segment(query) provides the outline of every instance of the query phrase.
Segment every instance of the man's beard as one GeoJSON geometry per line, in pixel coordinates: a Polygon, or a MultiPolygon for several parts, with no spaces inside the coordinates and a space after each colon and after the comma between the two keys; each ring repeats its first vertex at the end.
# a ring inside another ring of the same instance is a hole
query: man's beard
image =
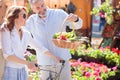
{"type": "Polygon", "coordinates": [[[46,17],[46,12],[46,8],[44,11],[45,11],[44,13],[39,13],[41,12],[38,13],[39,17],[44,18],[46,17]]]}
{"type": "Polygon", "coordinates": [[[40,18],[45,18],[47,16],[44,14],[38,14],[40,18]]]}

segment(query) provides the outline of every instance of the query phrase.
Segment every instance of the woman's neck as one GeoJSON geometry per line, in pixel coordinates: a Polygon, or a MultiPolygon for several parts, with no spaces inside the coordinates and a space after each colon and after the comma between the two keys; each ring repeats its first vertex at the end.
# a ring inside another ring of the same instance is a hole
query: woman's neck
{"type": "Polygon", "coordinates": [[[20,24],[15,22],[15,26],[18,32],[19,31],[21,30],[21,25],[20,24]]]}
{"type": "Polygon", "coordinates": [[[23,36],[21,29],[21,25],[15,23],[15,26],[18,32],[20,39],[21,41],[22,38],[22,34],[23,36]]]}

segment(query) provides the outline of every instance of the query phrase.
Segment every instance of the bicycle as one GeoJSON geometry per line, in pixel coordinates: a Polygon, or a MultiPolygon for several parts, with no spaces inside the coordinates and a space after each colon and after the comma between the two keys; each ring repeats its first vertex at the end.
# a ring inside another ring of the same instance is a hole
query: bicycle
{"type": "MultiPolygon", "coordinates": [[[[59,80],[61,72],[64,67],[65,60],[64,62],[64,60],[60,60],[60,62],[61,64],[62,62],[61,67],[58,73],[55,71],[44,69],[40,68],[44,66],[42,65],[35,64],[36,67],[38,67],[38,70],[43,71],[49,72],[49,75],[46,80],[59,80]],[[54,77],[53,75],[54,73],[54,77]]],[[[53,65],[44,65],[49,67],[53,65]]]]}

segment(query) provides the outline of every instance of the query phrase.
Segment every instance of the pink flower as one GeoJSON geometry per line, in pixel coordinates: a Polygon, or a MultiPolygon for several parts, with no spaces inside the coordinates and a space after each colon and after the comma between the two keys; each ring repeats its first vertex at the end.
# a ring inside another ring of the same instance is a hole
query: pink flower
{"type": "Polygon", "coordinates": [[[95,80],[102,80],[100,77],[96,77],[95,80]]]}
{"type": "Polygon", "coordinates": [[[116,8],[119,8],[119,5],[117,5],[116,8]]]}
{"type": "Polygon", "coordinates": [[[105,18],[105,15],[101,12],[100,11],[98,15],[103,18],[105,18]]]}
{"type": "Polygon", "coordinates": [[[78,64],[79,63],[75,60],[76,61],[71,61],[70,64],[72,67],[76,67],[78,64]]]}
{"type": "Polygon", "coordinates": [[[81,58],[80,57],[77,61],[79,64],[81,62],[81,58]]]}
{"type": "Polygon", "coordinates": [[[97,15],[102,16],[103,15],[102,12],[98,12],[100,13],[97,15]]]}
{"type": "Polygon", "coordinates": [[[75,78],[73,79],[71,80],[78,80],[75,78]]]}
{"type": "Polygon", "coordinates": [[[73,62],[75,63],[70,63],[71,66],[75,67],[79,65],[79,63],[77,62],[73,62]]]}
{"type": "Polygon", "coordinates": [[[102,47],[100,47],[100,50],[103,51],[105,49],[102,47]]]}
{"type": "Polygon", "coordinates": [[[91,73],[90,72],[86,72],[85,75],[88,79],[91,75],[91,73]]]}
{"type": "Polygon", "coordinates": [[[74,71],[71,71],[71,75],[74,74],[74,71]]]}
{"type": "Polygon", "coordinates": [[[116,69],[117,71],[117,66],[116,66],[111,69],[115,71],[116,69]]]}
{"type": "Polygon", "coordinates": [[[96,71],[92,74],[95,75],[96,77],[99,76],[100,72],[96,71]]]}

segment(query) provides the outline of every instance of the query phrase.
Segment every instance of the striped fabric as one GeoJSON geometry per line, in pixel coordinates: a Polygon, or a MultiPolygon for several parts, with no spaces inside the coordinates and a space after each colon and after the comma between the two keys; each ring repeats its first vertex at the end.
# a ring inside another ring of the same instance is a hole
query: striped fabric
{"type": "Polygon", "coordinates": [[[25,69],[26,68],[20,68],[20,69],[8,67],[6,67],[5,70],[4,76],[4,80],[27,80],[27,73],[25,69]]]}

